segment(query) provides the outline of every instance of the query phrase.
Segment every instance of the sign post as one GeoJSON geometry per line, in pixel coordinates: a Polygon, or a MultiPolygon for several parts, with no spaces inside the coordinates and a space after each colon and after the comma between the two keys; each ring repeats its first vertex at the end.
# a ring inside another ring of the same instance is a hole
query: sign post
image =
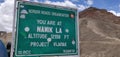
{"type": "Polygon", "coordinates": [[[14,56],[16,57],[25,56],[47,56],[51,55],[52,56],[74,55],[78,55],[78,30],[77,13],[77,9],[69,8],[58,6],[50,5],[46,4],[42,4],[30,2],[18,2],[18,6],[16,24],[16,28],[15,45],[15,52],[14,56]]]}

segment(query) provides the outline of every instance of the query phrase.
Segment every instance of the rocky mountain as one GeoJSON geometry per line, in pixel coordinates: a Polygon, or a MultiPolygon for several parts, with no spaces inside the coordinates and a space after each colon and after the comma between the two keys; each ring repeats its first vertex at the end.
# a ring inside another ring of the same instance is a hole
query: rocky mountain
{"type": "Polygon", "coordinates": [[[90,7],[79,13],[79,20],[80,26],[79,24],[80,30],[80,43],[81,47],[80,45],[81,51],[80,49],[81,55],[81,57],[120,57],[120,48],[119,50],[120,44],[120,17],[118,17],[109,12],[106,11],[108,10],[102,9],[98,9],[94,7],[90,7]]]}
{"type": "Polygon", "coordinates": [[[118,24],[120,24],[120,17],[118,17],[109,12],[106,11],[108,10],[102,9],[98,9],[94,7],[89,7],[91,8],[86,9],[83,11],[79,13],[79,17],[81,18],[86,17],[90,18],[89,17],[93,19],[99,19],[103,21],[112,22],[118,24]],[[101,19],[101,17],[102,17],[102,18],[101,19]]]}
{"type": "Polygon", "coordinates": [[[4,31],[0,31],[0,39],[4,44],[6,47],[8,43],[12,41],[12,33],[8,33],[4,31]]]}

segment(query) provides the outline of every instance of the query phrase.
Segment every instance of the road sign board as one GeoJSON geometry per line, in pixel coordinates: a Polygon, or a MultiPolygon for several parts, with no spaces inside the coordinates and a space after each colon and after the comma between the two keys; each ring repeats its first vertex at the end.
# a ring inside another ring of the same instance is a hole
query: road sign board
{"type": "Polygon", "coordinates": [[[45,4],[36,3],[28,2],[18,2],[17,16],[16,21],[16,25],[15,48],[15,56],[34,56],[51,55],[77,55],[78,53],[78,33],[77,28],[78,30],[77,21],[77,10],[72,8],[68,8],[64,7],[51,5],[45,4]]]}

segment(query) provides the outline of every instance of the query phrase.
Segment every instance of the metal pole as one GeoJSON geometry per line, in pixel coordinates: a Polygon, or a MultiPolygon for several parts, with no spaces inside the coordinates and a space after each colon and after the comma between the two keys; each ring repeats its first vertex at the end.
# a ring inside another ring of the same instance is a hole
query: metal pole
{"type": "Polygon", "coordinates": [[[78,57],[80,57],[80,37],[79,30],[80,32],[79,23],[79,13],[77,8],[77,30],[78,40],[77,38],[78,42],[77,44],[78,46],[78,57]]]}
{"type": "Polygon", "coordinates": [[[11,51],[10,55],[11,53],[10,57],[13,57],[14,49],[14,43],[15,39],[14,41],[15,37],[15,20],[16,16],[15,18],[16,14],[16,8],[17,10],[16,5],[17,0],[14,0],[14,4],[13,17],[13,24],[12,37],[12,42],[11,47],[11,51]]]}

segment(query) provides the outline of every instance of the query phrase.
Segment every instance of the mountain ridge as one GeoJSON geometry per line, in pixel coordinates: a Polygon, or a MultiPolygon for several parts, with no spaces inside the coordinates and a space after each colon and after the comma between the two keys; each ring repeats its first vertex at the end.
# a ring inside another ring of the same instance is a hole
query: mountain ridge
{"type": "Polygon", "coordinates": [[[118,24],[120,24],[120,17],[116,16],[110,12],[109,12],[105,9],[99,9],[94,7],[90,7],[80,12],[79,13],[79,18],[87,17],[90,18],[88,17],[95,19],[99,19],[103,21],[112,22],[118,24]]]}

